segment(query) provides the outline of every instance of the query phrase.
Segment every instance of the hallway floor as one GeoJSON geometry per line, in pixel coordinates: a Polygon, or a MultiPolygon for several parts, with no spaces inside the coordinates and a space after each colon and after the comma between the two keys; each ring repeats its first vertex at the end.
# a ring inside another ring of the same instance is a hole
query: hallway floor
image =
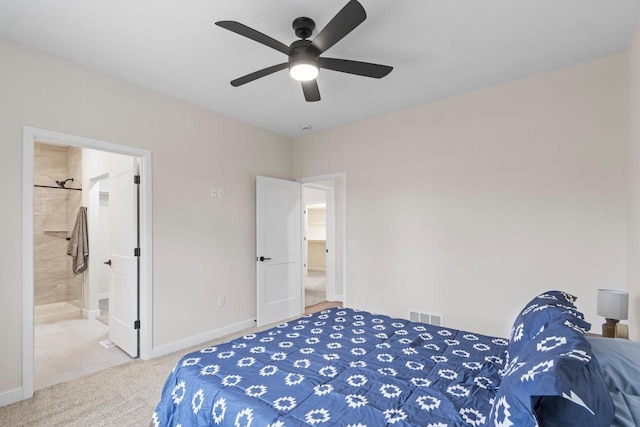
{"type": "Polygon", "coordinates": [[[35,390],[76,378],[133,360],[130,356],[116,346],[107,349],[99,342],[108,339],[108,327],[95,319],[69,319],[39,324],[35,325],[35,390]]]}
{"type": "Polygon", "coordinates": [[[311,306],[305,308],[305,313],[303,314],[311,314],[325,310],[331,308],[337,307],[341,307],[342,306],[342,302],[336,301],[326,301],[315,305],[311,306]]]}
{"type": "Polygon", "coordinates": [[[320,303],[326,301],[326,272],[322,271],[308,270],[307,275],[303,276],[303,282],[305,290],[305,307],[309,307],[320,303]]]}

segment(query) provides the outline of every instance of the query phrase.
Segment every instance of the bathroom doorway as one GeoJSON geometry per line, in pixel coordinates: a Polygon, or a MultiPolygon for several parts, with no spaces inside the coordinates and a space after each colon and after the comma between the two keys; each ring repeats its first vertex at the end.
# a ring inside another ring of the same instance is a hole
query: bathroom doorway
{"type": "Polygon", "coordinates": [[[33,221],[24,222],[23,343],[23,400],[32,397],[35,390],[126,362],[139,355],[145,359],[151,358],[151,160],[149,151],[25,126],[24,139],[23,211],[27,217],[33,216],[33,221]],[[104,259],[100,246],[121,264],[134,267],[113,269],[109,277],[109,288],[114,281],[121,284],[125,276],[135,277],[133,298],[125,294],[126,301],[133,301],[133,309],[129,306],[126,312],[134,317],[125,335],[133,336],[132,345],[122,351],[121,340],[112,339],[111,323],[127,326],[121,321],[123,309],[112,303],[113,290],[105,288],[104,259]],[[89,247],[89,255],[79,250],[74,258],[66,254],[77,237],[83,209],[89,235],[84,247],[89,247]],[[108,240],[112,248],[105,246],[103,230],[110,230],[108,240]],[[123,159],[115,169],[109,166],[114,158],[123,159]],[[123,215],[114,215],[114,210],[130,214],[125,221],[123,215]],[[108,301],[108,310],[103,301],[101,312],[100,299],[108,301]],[[76,267],[87,264],[87,269],[76,267]],[[139,206],[133,199],[142,201],[139,206]],[[90,204],[95,195],[95,205],[90,204]]]}
{"type": "MultiPolygon", "coordinates": [[[[103,261],[111,258],[111,210],[109,204],[109,175],[96,179],[87,179],[87,174],[95,174],[97,170],[108,170],[113,159],[131,162],[132,157],[39,141],[35,143],[34,158],[34,339],[35,390],[132,360],[131,355],[121,349],[110,339],[113,334],[109,325],[109,302],[111,273],[103,261]]],[[[129,285],[137,286],[137,282],[129,285]]]]}

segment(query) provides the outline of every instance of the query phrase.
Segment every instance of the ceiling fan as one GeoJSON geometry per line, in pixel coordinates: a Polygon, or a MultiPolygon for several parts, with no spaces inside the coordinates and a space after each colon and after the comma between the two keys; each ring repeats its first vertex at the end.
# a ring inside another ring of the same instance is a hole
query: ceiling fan
{"type": "Polygon", "coordinates": [[[391,72],[393,67],[371,63],[350,60],[320,57],[322,54],[352,31],[366,19],[366,12],[360,3],[355,0],[350,0],[334,17],[312,41],[307,40],[312,34],[316,24],[312,19],[305,17],[296,18],[293,22],[293,26],[296,36],[300,38],[288,46],[254,29],[235,21],[217,21],[216,25],[277,50],[288,56],[288,61],[280,64],[274,65],[246,75],[231,81],[232,86],[237,87],[281,70],[288,68],[291,76],[295,79],[301,81],[303,92],[307,103],[321,100],[316,78],[318,74],[319,68],[374,78],[382,78],[391,72]]]}

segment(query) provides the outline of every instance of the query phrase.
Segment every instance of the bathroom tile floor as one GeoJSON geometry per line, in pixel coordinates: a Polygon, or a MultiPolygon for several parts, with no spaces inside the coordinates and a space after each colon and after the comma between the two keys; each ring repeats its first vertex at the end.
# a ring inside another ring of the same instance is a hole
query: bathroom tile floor
{"type": "Polygon", "coordinates": [[[108,339],[108,327],[95,319],[67,319],[35,325],[35,390],[66,381],[133,360],[130,356],[116,346],[105,348],[98,342],[108,339]]]}

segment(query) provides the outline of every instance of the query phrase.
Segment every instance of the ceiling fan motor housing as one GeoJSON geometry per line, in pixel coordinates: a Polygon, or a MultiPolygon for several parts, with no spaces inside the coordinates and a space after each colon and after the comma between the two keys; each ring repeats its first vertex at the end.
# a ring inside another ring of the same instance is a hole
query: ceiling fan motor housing
{"type": "Polygon", "coordinates": [[[288,64],[290,69],[299,64],[309,64],[319,68],[319,60],[318,62],[319,52],[312,47],[310,49],[311,42],[307,40],[296,40],[290,46],[290,51],[288,64]]]}

